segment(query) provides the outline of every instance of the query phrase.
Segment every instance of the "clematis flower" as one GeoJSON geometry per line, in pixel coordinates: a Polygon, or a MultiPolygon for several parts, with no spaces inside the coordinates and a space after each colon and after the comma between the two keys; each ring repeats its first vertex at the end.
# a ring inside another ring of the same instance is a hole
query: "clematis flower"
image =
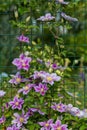
{"type": "Polygon", "coordinates": [[[76,114],[77,117],[82,118],[83,118],[85,114],[84,111],[80,110],[79,113],[76,114]]]}
{"type": "Polygon", "coordinates": [[[0,91],[0,97],[2,97],[7,93],[5,91],[1,90],[0,91]]]}
{"type": "Polygon", "coordinates": [[[54,70],[58,69],[58,66],[55,62],[53,65],[52,63],[52,67],[54,70]]]}
{"type": "Polygon", "coordinates": [[[56,3],[59,3],[64,5],[68,5],[69,3],[70,2],[66,2],[63,0],[56,0],[56,3]]]}
{"type": "Polygon", "coordinates": [[[52,109],[57,111],[61,112],[61,113],[66,111],[66,105],[65,105],[61,103],[58,104],[54,103],[55,104],[51,106],[52,109]]]}
{"type": "Polygon", "coordinates": [[[73,107],[73,105],[72,104],[68,104],[66,108],[66,111],[69,112],[73,107]]]}
{"type": "Polygon", "coordinates": [[[83,110],[84,114],[84,118],[87,118],[87,109],[85,109],[83,110]]]}
{"type": "Polygon", "coordinates": [[[15,125],[11,125],[13,126],[7,127],[7,129],[5,130],[21,130],[15,125]]]}
{"type": "Polygon", "coordinates": [[[59,120],[57,120],[55,124],[51,124],[51,126],[52,130],[68,130],[67,125],[65,124],[61,124],[61,121],[59,120]]]}
{"type": "Polygon", "coordinates": [[[45,14],[45,16],[42,16],[36,20],[43,21],[43,22],[46,21],[50,21],[55,19],[55,17],[50,14],[52,13],[49,13],[45,14]]]}
{"type": "Polygon", "coordinates": [[[85,117],[85,113],[84,110],[80,110],[79,108],[75,107],[74,108],[72,104],[68,104],[66,108],[66,112],[69,112],[71,115],[76,116],[80,118],[85,117]]]}
{"type": "Polygon", "coordinates": [[[34,112],[38,112],[40,115],[44,115],[46,114],[39,109],[40,108],[29,108],[27,113],[29,117],[30,116],[34,115],[34,112]]]}
{"type": "Polygon", "coordinates": [[[43,77],[43,81],[41,82],[48,83],[51,85],[55,84],[54,83],[54,81],[58,81],[62,78],[59,76],[58,77],[56,73],[51,73],[53,74],[46,73],[43,77]]]}
{"type": "Polygon", "coordinates": [[[10,106],[12,106],[12,109],[16,109],[21,110],[22,108],[22,104],[23,106],[24,100],[21,98],[19,98],[15,96],[12,102],[11,100],[9,103],[10,106]]]}
{"type": "Polygon", "coordinates": [[[18,93],[24,92],[23,93],[23,95],[27,95],[33,87],[35,85],[33,84],[27,84],[27,85],[18,91],[18,93]]]}
{"type": "Polygon", "coordinates": [[[20,72],[17,72],[16,75],[10,75],[13,77],[10,81],[9,79],[9,83],[17,85],[17,84],[21,84],[20,83],[25,81],[20,74],[20,72]]]}
{"type": "Polygon", "coordinates": [[[17,38],[20,42],[24,42],[29,43],[29,38],[25,36],[23,34],[18,37],[17,38]]]}
{"type": "Polygon", "coordinates": [[[72,107],[69,112],[70,112],[71,115],[79,117],[83,117],[84,116],[84,112],[80,110],[80,109],[76,107],[72,107]]]}
{"type": "Polygon", "coordinates": [[[34,110],[33,112],[32,108],[29,108],[27,114],[29,117],[34,115],[34,110]]]}
{"type": "Polygon", "coordinates": [[[35,71],[33,75],[34,79],[41,78],[43,78],[46,73],[45,71],[35,71]]]}
{"type": "Polygon", "coordinates": [[[34,86],[35,91],[38,92],[43,96],[44,96],[48,89],[46,84],[39,83],[39,85],[38,86],[34,86]]]}
{"type": "Polygon", "coordinates": [[[65,14],[64,12],[61,12],[61,17],[62,17],[66,20],[70,22],[77,22],[79,20],[76,18],[74,18],[65,14]]]}
{"type": "Polygon", "coordinates": [[[21,115],[17,114],[19,113],[14,113],[14,119],[12,120],[12,124],[18,125],[16,126],[19,128],[20,128],[24,125],[22,124],[27,124],[29,117],[28,115],[24,113],[24,112],[23,110],[21,115]]]}
{"type": "Polygon", "coordinates": [[[6,120],[5,116],[2,116],[0,119],[0,124],[3,124],[6,120]]]}
{"type": "Polygon", "coordinates": [[[26,56],[24,55],[26,54],[21,53],[23,54],[20,54],[19,58],[15,58],[12,63],[16,66],[17,66],[18,71],[19,70],[23,69],[27,71],[28,71],[29,67],[30,67],[29,63],[31,62],[31,58],[26,56]]]}
{"type": "Polygon", "coordinates": [[[42,80],[42,82],[46,83],[50,83],[48,84],[53,85],[54,83],[54,81],[58,81],[62,78],[59,76],[58,77],[56,73],[49,74],[51,73],[47,73],[44,71],[35,71],[33,75],[34,79],[41,78],[42,80]]]}
{"type": "Polygon", "coordinates": [[[53,124],[53,120],[51,119],[47,120],[49,121],[42,122],[38,122],[39,125],[44,127],[41,128],[41,130],[50,130],[51,128],[51,124],[53,124]]]}

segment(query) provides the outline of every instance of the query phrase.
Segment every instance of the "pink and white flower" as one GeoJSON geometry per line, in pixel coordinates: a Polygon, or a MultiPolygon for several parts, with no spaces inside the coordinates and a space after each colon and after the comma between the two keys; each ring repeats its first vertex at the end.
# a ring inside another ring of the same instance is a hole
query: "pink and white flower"
{"type": "Polygon", "coordinates": [[[12,120],[12,124],[16,124],[18,128],[20,128],[24,125],[22,124],[27,124],[29,117],[28,115],[24,113],[24,112],[23,110],[21,115],[17,114],[19,113],[14,113],[14,119],[12,120]]]}
{"type": "Polygon", "coordinates": [[[62,121],[58,120],[54,123],[56,124],[51,124],[51,128],[53,129],[50,130],[68,130],[67,125],[65,124],[61,124],[61,122],[62,121]]]}
{"type": "Polygon", "coordinates": [[[55,84],[54,83],[54,81],[60,81],[61,77],[59,75],[58,77],[56,73],[51,73],[53,74],[46,73],[43,77],[43,81],[41,82],[48,83],[51,85],[55,84]]]}
{"type": "Polygon", "coordinates": [[[37,123],[41,126],[42,126],[41,130],[50,130],[51,128],[51,124],[53,124],[53,120],[51,119],[47,120],[49,121],[39,122],[37,123]]]}
{"type": "Polygon", "coordinates": [[[28,84],[22,88],[17,92],[20,93],[21,93],[22,91],[23,95],[27,95],[33,87],[35,85],[33,84],[28,84]]]}
{"type": "Polygon", "coordinates": [[[30,67],[29,63],[31,62],[31,57],[24,56],[26,55],[22,53],[23,54],[20,54],[19,58],[15,58],[12,63],[16,66],[17,66],[18,71],[19,70],[23,69],[27,71],[28,71],[29,67],[30,67]]]}
{"type": "Polygon", "coordinates": [[[25,101],[21,98],[19,98],[15,96],[13,100],[14,101],[10,101],[9,104],[12,108],[12,109],[16,109],[21,110],[22,108],[22,106],[24,102],[25,101]]]}
{"type": "Polygon", "coordinates": [[[52,13],[49,13],[45,14],[45,16],[42,16],[36,20],[43,21],[43,22],[46,21],[50,21],[55,19],[55,17],[50,14],[52,13]]]}
{"type": "Polygon", "coordinates": [[[60,103],[58,104],[54,103],[51,107],[52,109],[62,113],[62,112],[66,112],[66,105],[62,104],[64,103],[60,103]]]}
{"type": "Polygon", "coordinates": [[[43,96],[44,96],[48,89],[46,84],[39,83],[39,85],[38,86],[34,86],[35,91],[38,92],[43,96]]]}
{"type": "Polygon", "coordinates": [[[18,37],[17,38],[20,42],[24,42],[29,43],[29,38],[25,36],[23,34],[18,37]]]}
{"type": "Polygon", "coordinates": [[[5,116],[2,116],[0,119],[0,124],[3,124],[6,120],[5,116]]]}

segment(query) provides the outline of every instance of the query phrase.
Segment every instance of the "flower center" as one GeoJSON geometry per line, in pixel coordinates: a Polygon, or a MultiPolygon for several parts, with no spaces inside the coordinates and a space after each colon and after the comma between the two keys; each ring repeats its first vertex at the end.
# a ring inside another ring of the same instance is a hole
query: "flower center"
{"type": "Polygon", "coordinates": [[[20,83],[21,82],[21,78],[16,78],[16,82],[20,83]]]}
{"type": "Polygon", "coordinates": [[[44,125],[47,127],[50,125],[47,123],[44,125]]]}
{"type": "Polygon", "coordinates": [[[23,117],[20,117],[20,122],[23,123],[24,119],[23,117]]]}
{"type": "Polygon", "coordinates": [[[61,129],[60,125],[58,128],[57,126],[57,130],[61,130],[61,129]]]}
{"type": "Polygon", "coordinates": [[[58,105],[57,108],[60,109],[62,107],[58,105]]]}
{"type": "Polygon", "coordinates": [[[45,91],[43,90],[45,89],[41,88],[41,92],[45,91]]]}
{"type": "Polygon", "coordinates": [[[22,66],[25,67],[27,65],[24,63],[22,63],[22,66]]]}
{"type": "Polygon", "coordinates": [[[29,88],[30,87],[26,86],[23,88],[27,91],[29,88]]]}
{"type": "Polygon", "coordinates": [[[19,104],[19,102],[16,102],[15,105],[18,106],[19,104]]]}
{"type": "Polygon", "coordinates": [[[52,81],[52,77],[48,76],[47,79],[48,81],[52,81]]]}

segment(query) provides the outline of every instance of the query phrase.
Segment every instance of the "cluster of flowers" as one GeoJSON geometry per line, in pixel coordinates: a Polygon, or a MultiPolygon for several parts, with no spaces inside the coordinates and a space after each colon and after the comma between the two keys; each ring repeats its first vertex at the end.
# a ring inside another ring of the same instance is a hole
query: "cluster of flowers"
{"type": "MultiPolygon", "coordinates": [[[[12,120],[12,122],[13,126],[11,126],[12,128],[17,127],[18,130],[20,130],[20,128],[22,128],[25,123],[26,125],[30,116],[34,115],[34,112],[37,112],[42,115],[46,114],[39,109],[37,108],[29,108],[27,113],[25,115],[25,113],[22,109],[22,113],[20,116],[18,113],[14,113],[14,120],[12,120]]],[[[82,118],[86,117],[87,119],[87,112],[84,110],[80,110],[79,108],[75,107],[74,108],[72,104],[70,104],[66,105],[62,103],[56,104],[57,103],[53,103],[53,105],[51,107],[52,109],[61,113],[63,112],[67,112],[74,116],[76,116],[80,118],[82,117],[82,118]]],[[[9,106],[11,106],[13,110],[16,109],[21,110],[22,108],[23,103],[24,105],[24,100],[22,98],[14,97],[13,101],[11,101],[9,102],[9,106]]],[[[55,126],[58,124],[53,124],[53,121],[51,120],[48,121],[44,122],[39,122],[40,126],[41,126],[45,127],[42,129],[45,130],[47,127],[48,129],[46,130],[50,130],[50,128],[56,127],[55,128],[55,129],[51,129],[54,130],[56,130],[57,127],[59,126],[55,126]]],[[[6,119],[3,115],[0,119],[0,124],[3,124],[6,120],[6,119]]],[[[68,130],[67,129],[66,125],[59,125],[61,129],[62,130],[62,127],[66,127],[66,129],[64,130],[68,130]]],[[[10,130],[10,127],[8,127],[7,130],[10,130]]]]}
{"type": "MultiPolygon", "coordinates": [[[[23,77],[20,72],[17,72],[16,75],[12,75],[12,79],[9,82],[12,84],[17,85],[21,83],[25,83],[26,84],[22,87],[24,88],[19,89],[18,94],[23,93],[21,94],[26,95],[33,89],[37,92],[44,96],[45,94],[48,90],[49,89],[47,85],[49,85],[48,84],[52,86],[53,85],[55,81],[60,81],[61,77],[59,75],[58,77],[56,73],[51,73],[51,74],[44,71],[35,71],[33,75],[31,75],[31,79],[23,77]],[[27,81],[27,85],[26,83],[27,81]]],[[[24,127],[28,122],[28,118],[29,120],[30,116],[33,116],[35,112],[37,112],[42,115],[46,114],[43,112],[38,108],[29,108],[27,112],[26,113],[23,109],[23,106],[25,102],[23,98],[16,96],[15,96],[13,100],[7,103],[8,104],[4,107],[8,108],[6,109],[10,108],[13,110],[20,111],[21,114],[19,114],[19,112],[14,113],[13,115],[13,119],[11,123],[11,126],[7,127],[6,130],[22,130],[26,129],[24,127]]],[[[54,110],[58,111],[62,113],[63,112],[68,112],[75,116],[82,117],[84,117],[84,112],[75,107],[73,107],[70,103],[69,105],[65,105],[61,103],[57,104],[55,103],[50,107],[54,110]]],[[[32,61],[32,58],[27,55],[23,53],[21,54],[20,54],[19,58],[15,58],[12,63],[17,67],[18,71],[22,70],[27,71],[29,70],[31,61],[32,61]]],[[[52,119],[47,120],[49,121],[42,122],[38,122],[39,125],[42,126],[41,130],[68,130],[67,125],[65,124],[61,124],[61,121],[59,120],[57,120],[54,124],[52,119]]],[[[46,16],[42,16],[36,20],[38,20],[43,22],[46,21],[50,21],[55,19],[55,17],[50,14],[52,13],[48,13],[44,15],[46,16]]],[[[25,42],[28,43],[30,42],[28,37],[27,37],[22,34],[21,36],[17,37],[18,40],[23,43],[25,42]]],[[[73,18],[69,16],[62,12],[61,11],[61,16],[65,19],[69,21],[79,21],[75,18],[73,18]]],[[[2,117],[0,119],[0,124],[1,124],[5,123],[6,119],[6,118],[3,114],[2,117]]],[[[64,2],[63,0],[57,0],[55,1],[61,4],[68,4],[68,2],[64,2]]],[[[55,70],[59,68],[59,66],[56,66],[58,65],[54,63],[52,66],[53,69],[55,70]]],[[[0,97],[3,97],[5,94],[6,93],[2,90],[0,90],[0,97]]],[[[4,109],[3,110],[4,112],[4,109]]]]}
{"type": "Polygon", "coordinates": [[[58,69],[63,70],[67,68],[59,65],[58,66],[56,62],[53,62],[53,63],[50,61],[44,61],[41,59],[37,58],[37,62],[41,64],[44,64],[47,68],[51,68],[53,70],[60,70],[58,69]]]}
{"type": "MultiPolygon", "coordinates": [[[[31,79],[31,84],[29,78],[25,78],[19,73],[21,72],[17,72],[16,75],[12,75],[12,79],[8,81],[10,82],[9,83],[16,85],[17,85],[23,82],[25,83],[25,86],[22,88],[18,90],[18,94],[21,93],[23,93],[23,95],[27,95],[30,91],[32,88],[36,91],[34,92],[38,92],[43,96],[44,96],[48,89],[47,84],[53,85],[54,83],[54,81],[58,81],[62,78],[59,76],[58,76],[54,73],[51,74],[44,71],[35,71],[33,75],[31,77],[33,78],[33,82],[34,80],[36,81],[37,79],[41,79],[41,81],[40,82],[35,84],[34,82],[33,84],[31,79]],[[27,81],[27,85],[26,83],[27,81]]],[[[33,112],[37,112],[42,115],[46,114],[43,112],[38,108],[29,108],[28,112],[25,113],[23,109],[24,99],[17,96],[15,96],[13,100],[9,102],[8,103],[8,108],[12,107],[10,108],[13,110],[22,110],[22,114],[21,115],[18,113],[14,113],[13,115],[14,119],[12,121],[12,126],[7,127],[7,130],[18,130],[22,129],[24,124],[27,124],[29,117],[33,115],[35,113],[33,112]]],[[[28,71],[30,67],[30,65],[29,65],[32,60],[31,57],[29,57],[22,53],[23,54],[20,54],[19,58],[15,58],[12,63],[16,66],[18,70],[24,69],[22,70],[28,71]]],[[[0,124],[3,124],[6,120],[5,116],[2,116],[0,119],[0,124]]],[[[2,89],[0,92],[0,97],[2,97],[6,94],[5,93],[2,89]]]]}
{"type": "MultiPolygon", "coordinates": [[[[40,18],[36,19],[43,22],[50,21],[51,21],[55,19],[55,17],[50,14],[52,13],[46,13],[45,16],[41,16],[40,18]]],[[[66,20],[70,21],[71,22],[76,22],[79,20],[76,18],[74,18],[70,16],[63,12],[60,12],[61,17],[65,19],[66,20]]],[[[28,37],[23,35],[24,34],[21,35],[18,37],[17,38],[20,42],[25,43],[29,43],[30,41],[28,37]]],[[[55,0],[56,2],[57,3],[65,5],[68,5],[69,3],[70,2],[66,2],[63,0],[55,0]]],[[[55,65],[54,64],[54,66],[55,66],[55,65]]]]}
{"type": "MultiPolygon", "coordinates": [[[[78,22],[78,19],[76,18],[74,18],[70,16],[63,12],[60,12],[60,16],[66,20],[70,22],[78,22]]],[[[41,16],[40,18],[36,19],[43,22],[46,21],[44,22],[54,20],[55,18],[53,15],[52,17],[50,13],[46,13],[48,14],[45,14],[45,16],[41,16]]],[[[66,2],[63,0],[55,0],[56,2],[57,3],[65,5],[68,5],[69,3],[70,2],[66,2]]]]}
{"type": "MultiPolygon", "coordinates": [[[[53,85],[55,81],[60,81],[61,77],[56,75],[56,73],[51,73],[51,74],[44,71],[35,71],[33,75],[31,76],[33,79],[34,80],[40,79],[40,83],[36,84],[34,83],[30,83],[26,84],[23,88],[19,89],[18,93],[23,93],[23,95],[27,95],[30,91],[32,88],[36,91],[34,92],[38,92],[43,96],[44,96],[48,89],[47,84],[53,85]]],[[[9,108],[10,106],[12,110],[19,109],[17,110],[22,110],[22,114],[21,115],[18,113],[14,113],[14,119],[12,121],[12,126],[10,126],[6,129],[9,130],[15,129],[18,130],[23,129],[23,125],[28,123],[28,121],[29,117],[33,115],[36,111],[37,112],[42,115],[46,114],[39,109],[37,108],[29,108],[28,112],[25,113],[23,109],[24,99],[19,97],[15,96],[13,100],[8,103],[6,107],[9,108]]],[[[56,104],[57,103],[53,103],[53,105],[51,107],[52,109],[61,113],[63,112],[67,112],[73,115],[74,116],[81,117],[85,117],[86,113],[83,109],[83,111],[77,108],[78,107],[73,107],[73,105],[71,104],[66,105],[62,103],[56,104]]],[[[12,63],[17,66],[18,70],[23,69],[27,71],[30,67],[29,63],[31,62],[31,58],[29,57],[28,57],[22,53],[19,57],[20,58],[15,58],[12,63]],[[23,65],[24,63],[25,65],[25,66],[23,65]],[[25,69],[26,68],[28,69],[25,69]]],[[[61,123],[58,119],[55,124],[53,122],[51,118],[50,120],[49,120],[45,122],[39,122],[39,125],[42,126],[41,130],[46,130],[44,129],[50,130],[50,129],[54,130],[59,129],[57,130],[63,129],[67,130],[67,125],[61,125],[61,123]],[[58,124],[59,122],[59,126],[58,124]]],[[[12,75],[12,79],[9,82],[16,85],[22,82],[27,82],[29,81],[28,77],[27,79],[22,77],[19,71],[18,73],[17,71],[16,75],[12,75]]],[[[3,124],[6,120],[5,116],[3,115],[0,119],[0,124],[3,124]]],[[[7,93],[2,90],[0,90],[0,97],[2,97],[7,93]]]]}
{"type": "Polygon", "coordinates": [[[80,118],[83,118],[87,116],[85,115],[87,115],[85,110],[80,110],[79,108],[75,107],[74,108],[72,104],[70,104],[66,105],[62,103],[57,104],[55,103],[50,107],[54,110],[62,113],[63,112],[67,112],[74,116],[76,116],[80,118]]]}
{"type": "Polygon", "coordinates": [[[42,126],[41,130],[68,130],[67,125],[65,124],[61,124],[61,121],[59,120],[57,120],[54,124],[52,119],[47,120],[49,121],[41,122],[37,123],[41,126],[42,126]]]}
{"type": "MultiPolygon", "coordinates": [[[[46,114],[45,113],[41,111],[39,110],[41,109],[35,108],[30,108],[29,107],[28,112],[25,113],[23,109],[22,112],[22,114],[16,113],[13,114],[14,118],[12,121],[12,126],[7,127],[7,130],[17,130],[15,129],[22,130],[20,129],[26,130],[24,129],[23,129],[23,125],[27,124],[28,122],[29,117],[34,115],[35,112],[37,112],[42,115],[46,114]]],[[[1,121],[3,118],[3,122],[6,120],[5,117],[2,117],[1,121]]]]}
{"type": "MultiPolygon", "coordinates": [[[[44,71],[35,71],[33,75],[33,78],[36,79],[41,78],[42,82],[43,83],[38,83],[38,85],[36,84],[28,84],[23,87],[23,88],[18,91],[18,93],[23,92],[23,95],[25,95],[29,93],[32,88],[34,88],[35,91],[38,92],[43,96],[44,96],[48,89],[47,84],[48,83],[51,85],[55,84],[54,83],[54,81],[58,81],[62,78],[59,76],[58,77],[55,73],[49,74],[51,73],[47,73],[44,71]]],[[[18,71],[17,74],[13,76],[13,77],[9,82],[16,85],[22,82],[24,82],[29,81],[29,80],[22,77],[18,71]]]]}

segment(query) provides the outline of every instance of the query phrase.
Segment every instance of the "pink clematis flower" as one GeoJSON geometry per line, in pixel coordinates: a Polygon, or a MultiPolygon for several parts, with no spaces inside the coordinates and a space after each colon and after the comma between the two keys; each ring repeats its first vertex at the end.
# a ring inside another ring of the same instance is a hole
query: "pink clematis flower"
{"type": "Polygon", "coordinates": [[[38,122],[39,125],[44,127],[41,128],[41,130],[50,130],[51,128],[51,124],[53,124],[53,120],[51,119],[47,120],[49,121],[42,122],[38,122]]]}
{"type": "Polygon", "coordinates": [[[23,110],[21,115],[17,114],[19,113],[14,113],[14,120],[12,120],[12,124],[18,125],[16,126],[19,128],[20,128],[24,125],[22,124],[27,124],[29,118],[28,114],[25,114],[23,110]]]}
{"type": "Polygon", "coordinates": [[[20,42],[24,42],[29,43],[29,38],[25,36],[23,34],[18,37],[17,38],[20,42]]]}
{"type": "Polygon", "coordinates": [[[49,13],[45,14],[45,16],[42,16],[36,20],[43,21],[43,22],[46,21],[50,21],[55,19],[55,17],[50,14],[52,13],[49,13]]]}
{"type": "Polygon", "coordinates": [[[74,18],[70,16],[63,12],[61,12],[61,17],[70,22],[78,22],[78,19],[76,18],[74,18]]]}
{"type": "Polygon", "coordinates": [[[33,77],[35,78],[33,79],[38,79],[39,78],[43,79],[43,78],[46,73],[45,71],[34,71],[33,77]]]}
{"type": "Polygon", "coordinates": [[[52,66],[53,69],[56,70],[59,68],[57,64],[55,63],[53,63],[52,66]]]}
{"type": "Polygon", "coordinates": [[[56,0],[56,3],[59,3],[64,5],[68,5],[69,3],[70,2],[66,2],[63,0],[56,0]]]}
{"type": "Polygon", "coordinates": [[[55,84],[54,83],[54,81],[60,81],[61,77],[59,75],[58,77],[56,73],[51,73],[53,74],[46,73],[43,77],[43,81],[41,82],[48,83],[51,85],[55,84]]]}
{"type": "Polygon", "coordinates": [[[22,108],[22,104],[23,106],[24,100],[21,98],[19,98],[15,96],[12,102],[11,100],[9,103],[10,106],[12,106],[12,109],[16,109],[21,110],[22,108]]]}
{"type": "Polygon", "coordinates": [[[5,116],[2,116],[0,119],[0,124],[3,124],[6,120],[5,116]]]}
{"type": "Polygon", "coordinates": [[[44,111],[43,113],[39,108],[29,108],[27,114],[30,116],[34,115],[35,112],[37,112],[41,115],[45,115],[44,111]]]}
{"type": "Polygon", "coordinates": [[[44,96],[48,89],[46,84],[39,83],[39,85],[38,86],[34,86],[35,91],[38,92],[43,96],[44,96]]]}
{"type": "Polygon", "coordinates": [[[15,58],[12,63],[16,66],[17,66],[18,71],[19,70],[23,69],[27,71],[28,71],[29,67],[30,67],[29,63],[31,62],[31,58],[26,56],[24,55],[26,54],[21,53],[23,54],[20,54],[19,58],[15,58]]]}
{"type": "Polygon", "coordinates": [[[22,91],[23,95],[27,95],[33,87],[35,85],[33,84],[27,84],[27,85],[18,91],[18,93],[21,93],[22,91]]]}
{"type": "Polygon", "coordinates": [[[20,72],[17,72],[16,75],[11,75],[12,77],[13,78],[9,80],[9,83],[17,85],[17,84],[21,84],[20,83],[25,81],[25,78],[24,80],[20,74],[20,72]]]}
{"type": "Polygon", "coordinates": [[[5,130],[21,130],[17,127],[15,126],[17,125],[12,125],[14,126],[7,127],[7,129],[5,130]]]}
{"type": "Polygon", "coordinates": [[[57,120],[55,124],[51,124],[51,128],[53,129],[50,130],[68,130],[67,125],[65,124],[61,124],[61,121],[59,120],[57,120]]]}
{"type": "Polygon", "coordinates": [[[65,105],[61,103],[58,104],[54,103],[55,104],[51,106],[52,109],[57,111],[61,112],[61,113],[66,111],[66,105],[65,105]]]}

